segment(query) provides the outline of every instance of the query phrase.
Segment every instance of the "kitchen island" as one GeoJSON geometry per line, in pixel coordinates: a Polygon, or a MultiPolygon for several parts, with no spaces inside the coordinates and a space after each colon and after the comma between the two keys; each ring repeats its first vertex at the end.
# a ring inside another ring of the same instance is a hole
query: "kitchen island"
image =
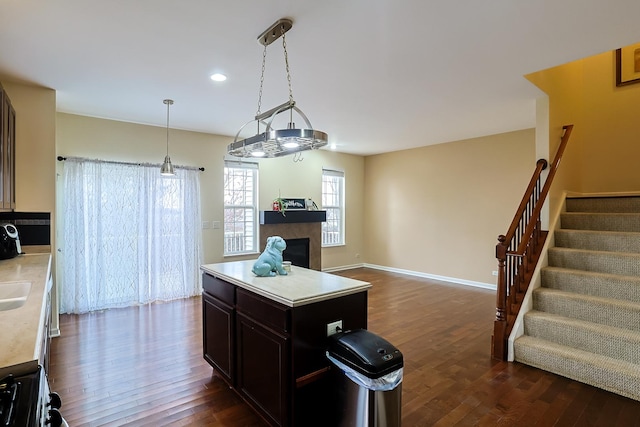
{"type": "Polygon", "coordinates": [[[258,277],[251,272],[254,260],[203,265],[203,335],[204,357],[239,395],[272,426],[301,426],[322,425],[323,416],[326,412],[327,374],[330,364],[325,355],[329,325],[341,321],[343,330],[367,328],[367,292],[371,285],[364,282],[294,266],[288,276],[258,277]]]}

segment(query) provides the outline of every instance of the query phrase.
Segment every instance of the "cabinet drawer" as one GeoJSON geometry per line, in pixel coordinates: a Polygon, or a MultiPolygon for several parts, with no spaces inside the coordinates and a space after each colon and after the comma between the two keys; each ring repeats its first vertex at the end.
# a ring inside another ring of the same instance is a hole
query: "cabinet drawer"
{"type": "Polygon", "coordinates": [[[284,305],[278,304],[260,296],[247,291],[238,287],[236,295],[236,306],[237,310],[249,316],[263,324],[272,328],[277,331],[289,332],[290,328],[290,309],[284,305]]]}
{"type": "Polygon", "coordinates": [[[203,289],[208,293],[222,301],[232,306],[235,305],[235,290],[236,286],[205,273],[203,276],[203,289]]]}

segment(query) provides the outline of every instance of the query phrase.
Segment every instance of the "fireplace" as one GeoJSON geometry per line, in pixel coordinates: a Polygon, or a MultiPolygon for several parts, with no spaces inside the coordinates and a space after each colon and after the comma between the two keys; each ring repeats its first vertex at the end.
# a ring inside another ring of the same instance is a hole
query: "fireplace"
{"type": "MultiPolygon", "coordinates": [[[[288,247],[293,247],[289,250],[296,250],[297,240],[306,240],[306,255],[307,261],[306,266],[311,269],[320,271],[322,266],[321,259],[321,223],[326,220],[326,211],[287,211],[285,216],[281,212],[270,211],[260,211],[260,232],[261,248],[265,247],[267,237],[277,235],[285,239],[288,247]]],[[[292,261],[293,265],[301,265],[299,264],[292,261]]],[[[285,256],[284,260],[289,260],[285,256]]]]}
{"type": "Polygon", "coordinates": [[[296,239],[286,239],[287,248],[283,252],[283,260],[287,261],[291,261],[292,265],[309,268],[309,248],[310,238],[298,238],[296,239]]]}

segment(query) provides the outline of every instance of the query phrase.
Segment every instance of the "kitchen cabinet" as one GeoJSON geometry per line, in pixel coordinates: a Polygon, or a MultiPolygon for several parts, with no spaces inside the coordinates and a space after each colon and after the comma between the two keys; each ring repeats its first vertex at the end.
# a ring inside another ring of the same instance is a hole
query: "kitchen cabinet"
{"type": "Polygon", "coordinates": [[[320,402],[326,401],[330,364],[325,355],[327,343],[327,324],[341,319],[345,329],[367,328],[367,290],[370,284],[294,266],[288,282],[284,276],[256,279],[250,271],[252,262],[243,262],[203,266],[203,336],[204,358],[265,421],[274,426],[307,426],[324,425],[323,414],[326,410],[320,402]],[[223,273],[228,267],[242,270],[236,275],[223,273]],[[287,285],[279,290],[264,285],[274,285],[277,289],[279,282],[287,285]],[[287,289],[296,292],[296,297],[288,296],[287,289]]]}
{"type": "Polygon", "coordinates": [[[290,393],[290,385],[287,379],[290,368],[290,335],[285,333],[278,333],[256,320],[239,312],[237,326],[237,389],[244,398],[265,417],[271,425],[289,425],[288,397],[290,393]]]}
{"type": "Polygon", "coordinates": [[[215,297],[218,293],[209,293],[222,288],[228,287],[231,293],[236,292],[232,285],[223,282],[210,276],[204,275],[203,280],[203,285],[205,289],[203,293],[203,341],[204,357],[224,378],[229,384],[233,386],[235,360],[232,350],[235,345],[235,310],[233,306],[233,301],[226,303],[220,299],[215,297]]]}
{"type": "Polygon", "coordinates": [[[14,109],[8,96],[0,84],[0,210],[5,211],[9,211],[15,209],[15,123],[16,114],[14,109]]]}
{"type": "Polygon", "coordinates": [[[51,273],[47,280],[45,292],[45,314],[43,322],[43,332],[41,338],[41,350],[39,360],[39,364],[44,368],[44,372],[48,374],[49,370],[49,357],[51,342],[51,317],[52,303],[51,296],[53,280],[51,273]]]}

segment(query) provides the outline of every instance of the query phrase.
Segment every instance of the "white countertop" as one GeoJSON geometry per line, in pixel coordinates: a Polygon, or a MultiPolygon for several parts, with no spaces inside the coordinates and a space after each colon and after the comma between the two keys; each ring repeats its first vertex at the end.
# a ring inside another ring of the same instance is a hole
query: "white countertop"
{"type": "Polygon", "coordinates": [[[25,304],[21,307],[5,311],[0,311],[0,376],[10,373],[18,374],[34,370],[37,365],[40,354],[45,313],[46,309],[47,283],[51,266],[51,254],[32,254],[20,255],[10,260],[0,260],[0,287],[4,282],[31,281],[31,288],[25,304]]]}
{"type": "Polygon", "coordinates": [[[255,260],[240,261],[202,265],[201,270],[213,276],[290,307],[298,306],[335,298],[364,291],[371,287],[370,283],[352,279],[295,266],[291,267],[291,271],[287,276],[258,277],[251,270],[255,260]]]}

